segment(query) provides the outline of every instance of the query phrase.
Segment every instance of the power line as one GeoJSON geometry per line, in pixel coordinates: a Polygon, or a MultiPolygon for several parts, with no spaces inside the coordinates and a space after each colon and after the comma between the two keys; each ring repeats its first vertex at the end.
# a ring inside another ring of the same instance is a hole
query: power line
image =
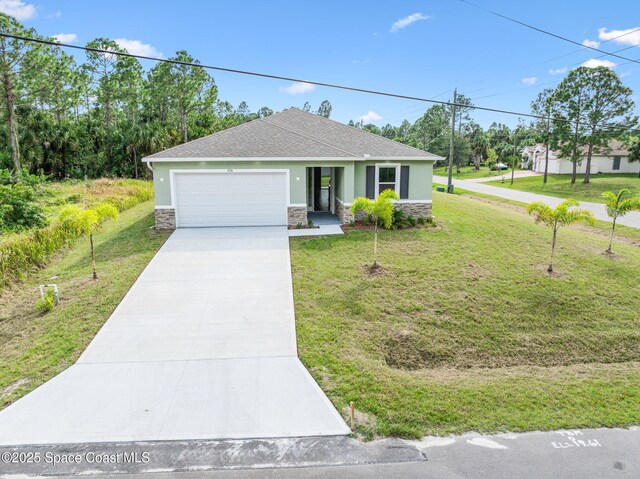
{"type": "Polygon", "coordinates": [[[400,94],[386,92],[361,88],[289,77],[263,73],[229,68],[184,61],[134,54],[123,51],[117,51],[69,44],[41,38],[36,38],[0,33],[0,37],[35,43],[86,51],[107,55],[112,55],[181,65],[245,75],[300,83],[304,83],[331,88],[402,99],[471,109],[538,119],[551,120],[562,122],[570,122],[570,119],[551,117],[496,108],[473,106],[451,102],[400,94]]]}
{"type": "Polygon", "coordinates": [[[534,26],[524,22],[500,13],[486,8],[466,0],[458,0],[461,2],[482,10],[509,21],[550,36],[585,48],[593,50],[605,55],[614,57],[640,64],[640,61],[631,59],[611,52],[607,52],[591,46],[586,45],[563,36],[534,26]]]}
{"type": "MultiPolygon", "coordinates": [[[[126,52],[75,45],[50,40],[0,33],[0,37],[9,38],[53,46],[93,52],[106,55],[112,55],[168,63],[185,66],[199,67],[212,70],[258,77],[309,84],[331,88],[364,93],[382,96],[459,107],[468,107],[468,105],[456,104],[446,101],[380,91],[323,82],[308,80],[297,78],[229,68],[184,61],[134,54],[126,52]]],[[[546,119],[547,117],[526,113],[517,112],[503,109],[475,106],[474,109],[506,114],[531,117],[531,118],[546,119]]],[[[563,119],[556,119],[563,122],[563,119]]]]}
{"type": "MultiPolygon", "coordinates": [[[[532,88],[544,85],[549,85],[560,80],[552,81],[521,88],[517,90],[510,90],[506,92],[499,92],[470,99],[472,100],[483,99],[532,88]]],[[[385,118],[388,119],[397,119],[409,113],[413,113],[422,109],[421,107],[417,108],[409,107],[398,111],[385,118]]],[[[583,48],[573,51],[538,62],[534,65],[539,65],[543,64],[578,53],[585,52],[583,48]]],[[[473,85],[497,78],[502,78],[505,74],[499,74],[462,84],[462,87],[473,85]]],[[[491,85],[464,92],[467,94],[513,84],[510,82],[504,82],[497,85],[491,85]]],[[[602,44],[613,41],[636,32],[640,31],[640,27],[599,42],[602,44]]],[[[527,65],[510,70],[509,73],[530,69],[533,65],[527,65]]],[[[640,44],[625,47],[615,51],[612,53],[616,53],[640,46],[640,44]]],[[[444,94],[452,91],[454,89],[450,89],[432,98],[438,98],[444,94]]],[[[602,58],[608,55],[605,54],[595,57],[596,60],[602,58]]],[[[418,118],[414,115],[405,118],[409,120],[418,118]]],[[[580,62],[569,65],[570,67],[582,64],[584,62],[580,62]]],[[[622,66],[631,62],[625,62],[616,66],[622,66]]]]}
{"type": "MultiPolygon", "coordinates": [[[[545,64],[555,60],[579,53],[584,51],[584,47],[578,50],[575,50],[535,63],[513,69],[508,72],[512,73],[529,69],[533,66],[545,64]]],[[[498,74],[489,77],[460,85],[463,87],[473,85],[497,78],[504,77],[504,74],[498,74]]],[[[636,32],[640,31],[640,27],[600,42],[602,44],[613,41],[636,32]]],[[[612,52],[615,53],[633,48],[639,45],[633,45],[612,52]]],[[[469,91],[466,93],[471,93],[475,91],[479,91],[490,88],[491,87],[485,87],[469,91]]],[[[607,54],[603,54],[594,58],[598,59],[607,56],[607,54]]]]}
{"type": "MultiPolygon", "coordinates": [[[[558,82],[560,80],[554,80],[547,82],[538,84],[538,83],[528,86],[517,89],[495,93],[482,96],[474,98],[472,98],[473,101],[502,95],[541,86],[548,85],[558,82]]],[[[616,51],[621,51],[626,50],[640,46],[640,44],[635,44],[616,51]]],[[[570,65],[569,64],[569,68],[579,65],[585,62],[578,62],[570,65]]],[[[474,90],[471,91],[479,91],[488,89],[493,88],[492,86],[474,90]]],[[[628,64],[632,62],[623,62],[614,66],[623,66],[628,64]]],[[[607,55],[600,55],[594,59],[602,58],[607,55]]],[[[507,85],[507,83],[504,83],[497,86],[507,85]]]]}

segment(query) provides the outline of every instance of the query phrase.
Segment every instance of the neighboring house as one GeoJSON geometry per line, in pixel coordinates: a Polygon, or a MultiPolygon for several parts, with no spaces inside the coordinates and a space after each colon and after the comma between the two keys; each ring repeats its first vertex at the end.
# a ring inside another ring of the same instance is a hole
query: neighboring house
{"type": "Polygon", "coordinates": [[[292,108],[271,116],[258,119],[142,158],[153,171],[156,224],[160,228],[230,226],[287,225],[307,225],[307,211],[326,211],[336,214],[345,224],[353,219],[349,207],[354,198],[361,196],[373,198],[382,190],[392,188],[400,194],[399,206],[411,215],[429,217],[432,209],[432,170],[434,162],[444,158],[298,109],[292,108]]]}
{"type": "MultiPolygon", "coordinates": [[[[629,152],[620,141],[611,141],[607,148],[595,149],[592,154],[591,169],[590,173],[636,173],[640,172],[640,162],[629,162],[628,159],[629,152]]],[[[543,173],[545,169],[545,153],[546,147],[542,144],[535,144],[537,145],[524,147],[521,152],[522,156],[522,168],[532,169],[534,171],[543,173]]],[[[559,152],[549,149],[549,159],[548,172],[552,174],[570,174],[573,170],[573,165],[570,159],[562,158],[558,158],[559,152]]],[[[577,173],[584,173],[586,169],[587,157],[586,148],[581,148],[581,159],[577,164],[577,173]]]]}

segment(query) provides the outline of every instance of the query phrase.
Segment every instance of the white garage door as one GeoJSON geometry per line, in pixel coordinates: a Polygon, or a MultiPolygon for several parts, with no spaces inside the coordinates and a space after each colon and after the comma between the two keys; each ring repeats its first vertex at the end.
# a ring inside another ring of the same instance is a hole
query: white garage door
{"type": "Polygon", "coordinates": [[[175,172],[173,178],[173,187],[176,206],[176,217],[177,227],[251,226],[287,225],[287,174],[283,172],[238,171],[230,172],[203,172],[175,172]]]}

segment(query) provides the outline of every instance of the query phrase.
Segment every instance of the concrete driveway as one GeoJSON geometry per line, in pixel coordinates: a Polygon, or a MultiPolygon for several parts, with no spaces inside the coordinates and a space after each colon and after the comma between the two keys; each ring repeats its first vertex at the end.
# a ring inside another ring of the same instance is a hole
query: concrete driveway
{"type": "Polygon", "coordinates": [[[0,445],[129,441],[309,436],[349,434],[349,429],[297,357],[293,297],[287,228],[282,227],[177,229],[152,260],[76,364],[0,413],[0,445]]]}

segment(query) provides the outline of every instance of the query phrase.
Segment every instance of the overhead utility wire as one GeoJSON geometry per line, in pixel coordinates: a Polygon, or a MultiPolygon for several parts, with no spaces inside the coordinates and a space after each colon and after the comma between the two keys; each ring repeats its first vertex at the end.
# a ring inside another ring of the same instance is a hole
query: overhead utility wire
{"type": "MultiPolygon", "coordinates": [[[[509,71],[508,73],[513,73],[529,69],[534,66],[545,64],[555,60],[579,53],[584,51],[584,47],[580,49],[571,51],[533,64],[527,64],[529,65],[519,67],[509,71]]],[[[477,80],[461,85],[461,87],[469,86],[497,78],[502,78],[506,74],[502,73],[479,80],[477,80]]],[[[636,32],[640,31],[640,27],[603,41],[599,43],[602,44],[613,41],[636,32]]],[[[612,53],[616,53],[633,48],[639,45],[631,45],[631,46],[616,50],[612,53]]],[[[470,93],[476,91],[480,91],[488,88],[492,88],[491,86],[467,91],[465,93],[470,93]]],[[[609,54],[603,54],[594,58],[598,59],[606,56],[609,54]]]]}
{"type": "Polygon", "coordinates": [[[617,54],[598,49],[598,48],[589,46],[552,32],[539,28],[516,19],[476,4],[466,0],[458,0],[461,2],[482,10],[509,21],[550,36],[582,47],[596,51],[603,54],[640,64],[640,61],[631,59],[617,54]]]}
{"type": "Polygon", "coordinates": [[[553,120],[563,122],[570,122],[570,119],[551,117],[496,108],[473,106],[444,101],[367,89],[314,81],[250,71],[182,61],[116,51],[69,44],[50,40],[0,33],[0,37],[8,38],[53,46],[93,52],[108,55],[113,55],[174,64],[178,65],[198,67],[206,69],[286,81],[311,84],[331,88],[403,99],[479,110],[546,120],[553,120]]]}
{"type": "MultiPolygon", "coordinates": [[[[522,66],[509,71],[510,74],[515,72],[529,69],[535,65],[543,64],[584,51],[582,48],[567,53],[544,60],[533,65],[522,66]]],[[[538,84],[516,90],[511,90],[507,92],[497,93],[486,95],[472,99],[473,100],[482,99],[531,88],[542,85],[556,83],[552,81],[542,84],[538,84]]],[[[403,116],[402,112],[409,110],[408,113],[412,113],[421,110],[421,108],[407,107],[385,118],[399,118],[403,116]]],[[[600,42],[602,44],[613,41],[636,32],[640,31],[639,27],[600,42]]],[[[492,79],[505,77],[502,73],[501,74],[470,82],[460,85],[463,87],[485,82],[492,79]]],[[[480,88],[464,92],[468,94],[501,86],[512,84],[504,82],[498,85],[492,85],[480,88]]],[[[634,48],[640,44],[625,47],[615,51],[612,53],[617,53],[634,48]]],[[[454,89],[450,89],[445,92],[434,96],[433,98],[437,98],[454,89]]],[[[594,58],[599,59],[606,56],[606,54],[602,54],[594,58]]],[[[569,66],[579,65],[584,62],[577,62],[569,66]]],[[[624,62],[616,66],[623,66],[630,62],[624,62]]]]}
{"type": "MultiPolygon", "coordinates": [[[[116,51],[69,44],[50,40],[26,37],[4,33],[0,33],[0,37],[10,38],[18,40],[93,52],[108,55],[113,55],[174,64],[178,65],[198,67],[219,71],[293,82],[300,83],[304,83],[331,88],[377,95],[382,96],[453,106],[468,107],[466,105],[414,96],[386,92],[361,88],[289,77],[237,69],[208,65],[192,62],[186,62],[182,61],[116,51]]],[[[473,108],[492,112],[523,116],[542,119],[546,119],[547,117],[536,115],[529,113],[521,113],[513,111],[495,108],[474,106],[473,108]]],[[[557,120],[564,121],[562,118],[557,120]]]]}

